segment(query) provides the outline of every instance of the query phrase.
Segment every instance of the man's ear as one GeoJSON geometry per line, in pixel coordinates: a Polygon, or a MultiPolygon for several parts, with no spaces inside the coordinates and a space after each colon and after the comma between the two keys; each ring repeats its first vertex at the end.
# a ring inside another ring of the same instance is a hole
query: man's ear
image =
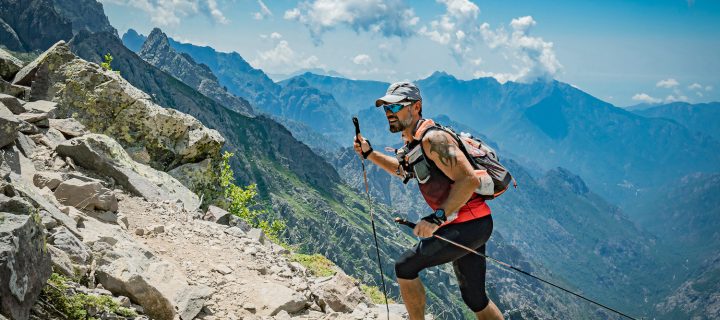
{"type": "Polygon", "coordinates": [[[413,104],[413,108],[415,112],[415,113],[419,113],[422,109],[422,101],[420,100],[413,104]]]}

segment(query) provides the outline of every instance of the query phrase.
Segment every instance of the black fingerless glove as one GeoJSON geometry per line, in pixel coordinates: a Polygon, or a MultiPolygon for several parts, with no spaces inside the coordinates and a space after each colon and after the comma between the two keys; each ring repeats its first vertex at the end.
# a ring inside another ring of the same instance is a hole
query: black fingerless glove
{"type": "Polygon", "coordinates": [[[443,223],[447,221],[447,219],[444,214],[440,217],[435,213],[431,213],[431,214],[426,216],[421,219],[422,220],[441,226],[443,223]]]}
{"type": "MultiPolygon", "coordinates": [[[[372,152],[374,151],[371,144],[369,140],[365,139],[365,140],[369,146],[370,147],[368,151],[363,152],[362,153],[363,159],[367,159],[372,152]]],[[[361,151],[362,151],[362,147],[361,146],[361,151]]]]}

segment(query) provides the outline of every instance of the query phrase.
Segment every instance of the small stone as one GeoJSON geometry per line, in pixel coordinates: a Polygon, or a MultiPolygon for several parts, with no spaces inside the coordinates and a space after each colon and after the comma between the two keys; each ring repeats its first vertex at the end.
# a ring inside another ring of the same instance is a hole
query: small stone
{"type": "Polygon", "coordinates": [[[145,230],[141,228],[137,228],[135,231],[135,234],[139,236],[143,236],[145,232],[145,230]]]}
{"type": "Polygon", "coordinates": [[[163,233],[165,232],[165,228],[164,225],[153,225],[155,226],[151,226],[150,229],[151,231],[157,234],[163,233]]]}
{"type": "Polygon", "coordinates": [[[224,275],[226,275],[232,273],[232,269],[225,265],[216,265],[211,269],[214,271],[216,271],[224,275]]]}

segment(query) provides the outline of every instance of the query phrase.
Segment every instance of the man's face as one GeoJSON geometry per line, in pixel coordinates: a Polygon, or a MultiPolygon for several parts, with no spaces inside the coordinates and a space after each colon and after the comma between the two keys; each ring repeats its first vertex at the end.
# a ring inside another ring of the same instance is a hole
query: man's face
{"type": "Polygon", "coordinates": [[[397,113],[393,113],[389,110],[385,110],[386,116],[388,120],[390,132],[395,133],[400,132],[412,125],[412,115],[410,111],[412,104],[403,108],[399,111],[397,113]]]}

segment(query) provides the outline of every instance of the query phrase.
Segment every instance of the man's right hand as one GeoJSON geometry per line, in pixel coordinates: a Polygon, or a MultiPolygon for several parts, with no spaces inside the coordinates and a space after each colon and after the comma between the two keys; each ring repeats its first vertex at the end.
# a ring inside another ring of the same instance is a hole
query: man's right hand
{"type": "Polygon", "coordinates": [[[359,134],[354,137],[354,148],[356,153],[361,157],[365,158],[367,157],[363,157],[363,153],[367,153],[368,151],[372,150],[372,148],[368,140],[364,138],[363,138],[361,134],[359,134]]]}

